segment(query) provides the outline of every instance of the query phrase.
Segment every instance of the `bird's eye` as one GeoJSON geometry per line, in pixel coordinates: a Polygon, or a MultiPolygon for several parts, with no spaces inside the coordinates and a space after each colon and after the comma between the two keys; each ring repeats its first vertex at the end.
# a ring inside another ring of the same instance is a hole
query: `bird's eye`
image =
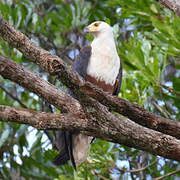
{"type": "Polygon", "coordinates": [[[94,23],[94,26],[98,27],[99,25],[99,23],[94,23]]]}

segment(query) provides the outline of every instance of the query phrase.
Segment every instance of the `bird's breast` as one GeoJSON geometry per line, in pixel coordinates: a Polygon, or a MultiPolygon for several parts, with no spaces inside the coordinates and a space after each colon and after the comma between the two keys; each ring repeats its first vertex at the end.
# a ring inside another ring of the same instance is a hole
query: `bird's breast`
{"type": "Polygon", "coordinates": [[[90,59],[87,69],[87,74],[90,76],[95,78],[100,81],[104,81],[107,84],[114,85],[116,78],[119,72],[120,64],[120,60],[117,54],[116,49],[104,48],[101,45],[101,50],[99,46],[99,48],[92,49],[92,53],[90,59]]]}
{"type": "Polygon", "coordinates": [[[114,86],[110,84],[106,84],[106,82],[102,80],[99,80],[89,75],[88,74],[85,78],[85,80],[90,82],[100,88],[104,91],[109,93],[112,94],[113,94],[114,88],[114,86]]]}

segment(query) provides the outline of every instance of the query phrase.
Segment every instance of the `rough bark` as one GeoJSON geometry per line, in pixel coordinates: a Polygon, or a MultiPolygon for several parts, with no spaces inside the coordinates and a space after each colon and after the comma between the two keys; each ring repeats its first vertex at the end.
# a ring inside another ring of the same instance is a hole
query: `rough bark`
{"type": "Polygon", "coordinates": [[[60,90],[55,86],[49,83],[23,67],[16,63],[11,61],[8,59],[1,56],[0,57],[0,73],[3,77],[13,81],[32,92],[43,98],[56,107],[64,112],[81,112],[82,110],[81,106],[80,105],[77,100],[68,95],[64,92],[60,90]]]}
{"type": "Polygon", "coordinates": [[[0,105],[0,121],[9,122],[13,122],[17,123],[30,125],[40,130],[49,129],[56,129],[73,130],[77,130],[75,129],[81,130],[85,130],[85,129],[87,126],[87,120],[84,118],[82,119],[79,113],[73,114],[75,113],[58,114],[48,113],[35,111],[35,110],[20,108],[6,106],[0,105]]]}
{"type": "Polygon", "coordinates": [[[121,120],[117,117],[115,117],[104,109],[102,112],[109,113],[110,117],[108,122],[104,122],[104,119],[99,119],[100,121],[99,123],[95,123],[94,119],[89,119],[86,121],[80,118],[78,114],[69,114],[61,115],[38,112],[21,108],[10,107],[6,106],[0,106],[0,117],[1,121],[8,121],[28,124],[40,129],[45,129],[50,128],[61,129],[63,128],[73,130],[80,129],[89,135],[100,138],[117,143],[120,143],[130,147],[133,147],[147,151],[153,154],[155,154],[172,159],[176,160],[180,160],[180,141],[175,138],[143,127],[133,122],[126,118],[122,118],[121,120]]]}
{"type": "Polygon", "coordinates": [[[52,55],[47,51],[37,46],[28,39],[25,35],[20,32],[16,30],[0,17],[0,36],[11,45],[19,50],[30,60],[37,64],[46,71],[52,74],[56,74],[63,83],[70,88],[77,96],[81,94],[87,94],[97,100],[104,105],[109,107],[115,111],[120,113],[125,116],[129,117],[133,121],[147,127],[170,135],[180,139],[180,123],[164,118],[155,115],[151,113],[140,107],[136,104],[131,103],[121,98],[114,97],[106,93],[95,87],[91,84],[82,80],[77,73],[73,72],[66,66],[65,66],[63,61],[59,57],[52,55]]]}
{"type": "Polygon", "coordinates": [[[126,116],[133,121],[141,125],[158,131],[175,137],[179,139],[180,139],[180,122],[175,121],[161,117],[150,112],[146,110],[138,105],[134,103],[131,103],[124,99],[114,96],[112,96],[106,93],[99,89],[96,89],[96,91],[90,91],[90,86],[85,86],[82,87],[84,88],[88,88],[88,90],[84,91],[87,94],[91,93],[91,97],[93,97],[104,105],[105,105],[111,108],[111,110],[118,112],[123,115],[126,116]]]}
{"type": "Polygon", "coordinates": [[[158,0],[161,4],[175,12],[179,17],[180,15],[180,1],[178,0],[158,0]]]}

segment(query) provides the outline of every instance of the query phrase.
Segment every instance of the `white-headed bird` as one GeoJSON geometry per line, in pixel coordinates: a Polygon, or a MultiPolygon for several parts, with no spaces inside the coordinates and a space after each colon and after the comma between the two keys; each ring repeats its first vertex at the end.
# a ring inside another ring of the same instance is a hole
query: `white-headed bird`
{"type": "MultiPolygon", "coordinates": [[[[92,23],[85,28],[85,32],[94,34],[94,39],[91,44],[86,46],[81,49],[79,54],[76,58],[73,65],[73,70],[75,71],[87,81],[88,81],[102,89],[104,91],[109,93],[113,95],[118,95],[120,89],[122,77],[122,67],[120,59],[118,55],[113,34],[112,27],[108,24],[101,21],[97,21],[92,23]]],[[[55,160],[55,164],[60,165],[65,164],[69,160],[71,160],[74,167],[78,166],[80,164],[86,160],[91,142],[93,138],[82,134],[78,132],[77,133],[67,132],[61,132],[59,137],[60,141],[60,153],[55,160]]]]}

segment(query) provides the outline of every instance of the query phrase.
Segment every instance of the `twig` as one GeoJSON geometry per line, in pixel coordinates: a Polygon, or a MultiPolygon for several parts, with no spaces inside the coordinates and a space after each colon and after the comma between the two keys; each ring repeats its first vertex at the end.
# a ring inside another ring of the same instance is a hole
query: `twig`
{"type": "Polygon", "coordinates": [[[119,171],[126,173],[136,173],[144,170],[156,163],[158,160],[157,158],[155,161],[154,161],[150,164],[138,169],[134,169],[130,170],[122,169],[118,168],[119,171]]]}
{"type": "Polygon", "coordinates": [[[180,96],[180,92],[174,90],[174,89],[167,86],[163,84],[160,84],[160,86],[167,90],[171,93],[173,93],[179,96],[180,96]]]}
{"type": "Polygon", "coordinates": [[[164,117],[169,118],[170,118],[170,114],[169,116],[168,111],[166,111],[160,106],[158,104],[154,98],[152,98],[151,102],[155,107],[164,117]]]}
{"type": "Polygon", "coordinates": [[[28,108],[25,104],[20,101],[22,100],[20,100],[16,97],[14,96],[3,87],[0,85],[0,88],[10,97],[14,100],[18,102],[23,108],[28,108]]]}
{"type": "Polygon", "coordinates": [[[90,172],[94,175],[97,175],[95,176],[99,177],[104,180],[109,180],[109,179],[94,171],[90,172]]]}
{"type": "Polygon", "coordinates": [[[159,180],[164,179],[164,178],[175,174],[179,172],[180,172],[180,169],[173,171],[162,176],[160,176],[156,178],[152,179],[155,180],[159,180]]]}

